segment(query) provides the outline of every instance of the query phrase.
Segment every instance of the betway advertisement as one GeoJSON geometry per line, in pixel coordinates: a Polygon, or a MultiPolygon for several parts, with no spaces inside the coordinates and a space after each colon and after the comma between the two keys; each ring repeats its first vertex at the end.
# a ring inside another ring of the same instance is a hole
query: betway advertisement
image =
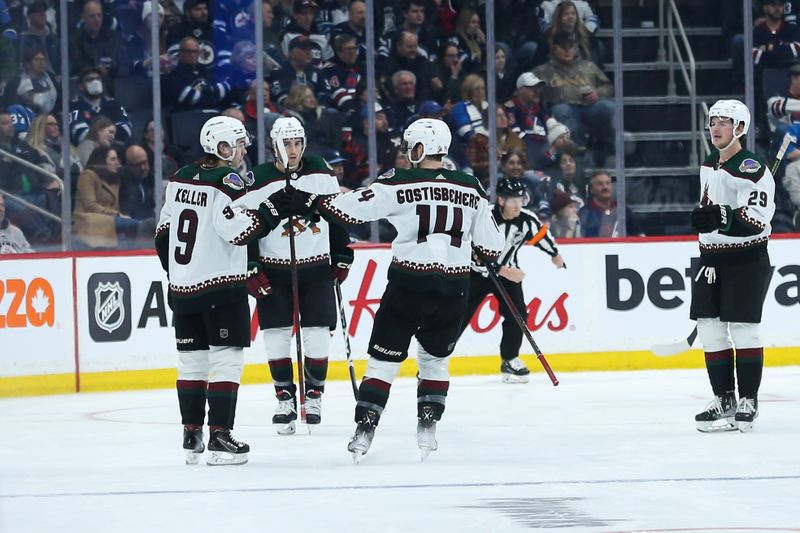
{"type": "MultiPolygon", "coordinates": [[[[695,324],[688,319],[692,277],[698,258],[696,242],[631,242],[563,244],[560,249],[568,268],[556,270],[548,256],[533,246],[524,247],[519,253],[520,265],[527,274],[523,282],[529,328],[544,353],[585,353],[587,358],[598,352],[646,350],[653,344],[677,340],[689,333],[695,324]]],[[[87,372],[175,367],[176,354],[171,312],[166,299],[167,281],[156,256],[152,255],[77,257],[76,263],[77,323],[80,369],[87,372]]],[[[0,261],[0,376],[65,372],[74,368],[73,312],[71,259],[0,261]]],[[[763,336],[768,347],[800,347],[800,261],[797,239],[774,239],[769,246],[773,270],[762,323],[763,336]]],[[[385,286],[392,251],[384,247],[358,248],[349,278],[343,285],[343,297],[353,357],[364,360],[373,323],[385,286]]],[[[456,347],[454,356],[497,355],[503,327],[496,298],[486,297],[456,347]]],[[[247,363],[265,363],[265,356],[255,317],[251,322],[253,345],[246,352],[247,363]]],[[[332,360],[346,359],[341,330],[332,331],[332,360]]]]}

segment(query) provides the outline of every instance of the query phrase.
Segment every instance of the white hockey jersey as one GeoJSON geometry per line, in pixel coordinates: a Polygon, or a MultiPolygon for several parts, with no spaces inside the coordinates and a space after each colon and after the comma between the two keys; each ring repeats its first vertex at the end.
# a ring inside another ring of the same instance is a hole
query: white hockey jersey
{"type": "Polygon", "coordinates": [[[699,234],[700,249],[702,254],[743,251],[767,245],[771,230],[770,222],[775,212],[775,185],[773,177],[763,160],[758,155],[743,149],[722,165],[718,165],[719,155],[718,150],[713,150],[703,163],[700,171],[701,205],[722,205],[730,207],[729,216],[725,227],[710,233],[699,234]]]}
{"type": "MultiPolygon", "coordinates": [[[[350,242],[345,231],[330,228],[328,222],[318,216],[309,215],[305,217],[294,217],[294,227],[296,259],[299,279],[311,279],[329,270],[331,250],[331,231],[341,233],[334,236],[334,242],[341,246],[345,246],[350,242]]],[[[281,221],[279,226],[258,241],[258,258],[271,282],[290,282],[291,259],[289,238],[290,222],[288,218],[281,221]]],[[[329,195],[339,193],[340,187],[331,167],[320,157],[303,157],[301,169],[289,175],[292,186],[299,190],[320,195],[329,195]]],[[[238,201],[234,207],[241,205],[249,209],[257,209],[258,205],[274,193],[286,187],[286,175],[277,169],[273,162],[256,166],[248,175],[249,191],[246,197],[238,201]]]]}
{"type": "Polygon", "coordinates": [[[247,243],[262,232],[263,224],[256,211],[245,209],[231,210],[232,202],[245,194],[245,181],[229,167],[206,169],[192,164],[180,169],[168,184],[155,238],[159,258],[169,277],[169,287],[173,308],[176,313],[195,313],[219,304],[233,302],[248,297],[244,283],[247,269],[247,243]]]}
{"type": "Polygon", "coordinates": [[[489,258],[496,259],[503,247],[503,238],[494,220],[483,189],[475,177],[461,172],[441,169],[390,169],[370,186],[327,198],[320,203],[318,209],[323,215],[347,224],[357,224],[386,218],[399,233],[392,243],[393,258],[388,273],[389,282],[416,292],[441,292],[447,294],[460,294],[467,289],[472,249],[489,258]]]}

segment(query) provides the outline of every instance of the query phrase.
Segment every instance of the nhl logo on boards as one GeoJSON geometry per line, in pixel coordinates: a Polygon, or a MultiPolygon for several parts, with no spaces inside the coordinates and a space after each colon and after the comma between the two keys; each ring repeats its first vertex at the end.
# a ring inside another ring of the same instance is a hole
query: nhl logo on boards
{"type": "Polygon", "coordinates": [[[97,342],[116,342],[123,341],[129,338],[131,333],[131,290],[130,281],[126,273],[119,272],[115,273],[96,273],[91,276],[87,285],[89,325],[90,337],[97,342]]]}

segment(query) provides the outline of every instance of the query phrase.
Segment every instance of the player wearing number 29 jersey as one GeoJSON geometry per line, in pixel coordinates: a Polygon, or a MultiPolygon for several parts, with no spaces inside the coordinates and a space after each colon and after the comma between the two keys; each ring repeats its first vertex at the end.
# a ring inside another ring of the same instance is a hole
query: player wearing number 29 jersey
{"type": "Polygon", "coordinates": [[[387,287],[376,315],[368,350],[370,357],[364,378],[360,386],[355,414],[356,432],[348,447],[356,462],[367,451],[388,398],[391,384],[403,360],[407,358],[411,338],[416,336],[418,343],[418,444],[424,457],[437,448],[435,428],[442,415],[449,386],[448,357],[453,351],[466,307],[470,264],[473,249],[485,257],[496,259],[503,248],[504,240],[493,218],[485,193],[475,177],[459,172],[443,170],[441,160],[449,149],[451,134],[445,122],[433,119],[419,119],[405,129],[402,148],[414,168],[409,170],[391,169],[369,187],[326,198],[319,203],[318,211],[329,220],[347,223],[360,223],[386,218],[399,233],[392,243],[393,258],[389,270],[387,287]]]}

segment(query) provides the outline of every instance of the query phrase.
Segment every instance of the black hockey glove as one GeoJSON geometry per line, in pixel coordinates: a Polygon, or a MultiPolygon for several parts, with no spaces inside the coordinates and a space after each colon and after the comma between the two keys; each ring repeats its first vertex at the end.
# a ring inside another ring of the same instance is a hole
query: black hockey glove
{"type": "Polygon", "coordinates": [[[707,206],[695,208],[691,214],[691,225],[699,233],[708,233],[723,228],[729,228],[732,220],[732,213],[729,206],[715,204],[707,206]]]}
{"type": "Polygon", "coordinates": [[[294,215],[303,216],[311,214],[316,208],[316,204],[320,199],[319,195],[298,190],[291,186],[287,186],[285,189],[289,195],[289,200],[287,204],[287,210],[289,214],[294,215]]]}
{"type": "Polygon", "coordinates": [[[349,270],[353,261],[352,251],[350,255],[337,254],[331,255],[331,275],[332,279],[340,284],[344,282],[349,274],[349,270]]]}
{"type": "Polygon", "coordinates": [[[249,294],[258,299],[262,298],[272,293],[271,285],[261,266],[258,262],[252,261],[248,263],[247,278],[244,280],[249,294]]]}
{"type": "Polygon", "coordinates": [[[259,216],[260,216],[269,230],[273,229],[279,225],[281,219],[286,218],[291,214],[288,211],[290,195],[284,189],[280,189],[271,195],[261,203],[258,209],[259,216]]]}

